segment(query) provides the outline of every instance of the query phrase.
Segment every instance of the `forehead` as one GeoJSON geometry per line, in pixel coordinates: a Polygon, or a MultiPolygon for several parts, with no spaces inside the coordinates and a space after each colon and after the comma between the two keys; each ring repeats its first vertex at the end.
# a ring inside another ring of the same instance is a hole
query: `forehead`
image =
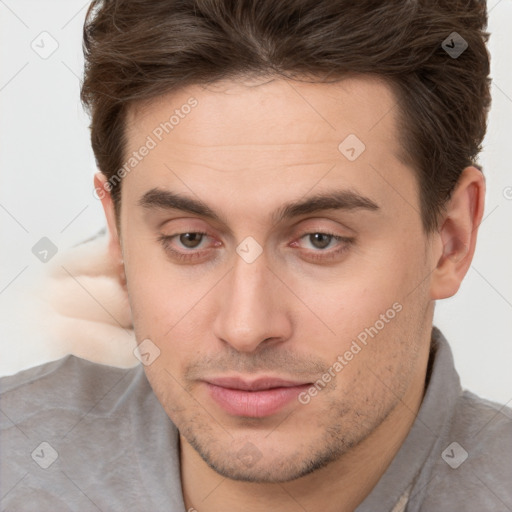
{"type": "Polygon", "coordinates": [[[357,189],[379,202],[396,200],[387,188],[401,188],[400,195],[411,196],[417,194],[414,176],[401,159],[401,147],[397,129],[397,100],[390,86],[384,80],[359,75],[328,84],[282,80],[224,81],[206,86],[190,86],[131,108],[126,119],[127,159],[150,139],[152,147],[125,178],[131,203],[136,205],[137,195],[153,186],[182,189],[203,198],[208,197],[220,205],[230,203],[229,198],[236,197],[247,205],[258,194],[261,204],[274,208],[278,194],[282,201],[303,195],[317,183],[319,189],[333,186],[357,189]]]}
{"type": "MultiPolygon", "coordinates": [[[[300,158],[329,154],[338,158],[340,154],[336,142],[342,142],[349,133],[356,133],[361,140],[379,138],[392,150],[399,150],[396,130],[395,107],[397,102],[389,85],[382,79],[363,75],[355,78],[347,78],[331,84],[299,82],[281,79],[256,79],[240,81],[220,81],[206,86],[194,85],[129,108],[126,120],[127,135],[130,143],[157,130],[160,124],[168,122],[174,112],[177,114],[171,123],[172,145],[184,152],[191,151],[190,145],[201,146],[201,151],[214,155],[218,153],[227,161],[232,154],[236,160],[247,151],[247,146],[265,146],[265,151],[275,156],[282,154],[279,145],[295,146],[293,154],[300,158]],[[228,147],[230,152],[222,151],[228,147]]],[[[163,138],[171,134],[163,130],[163,138]]]]}

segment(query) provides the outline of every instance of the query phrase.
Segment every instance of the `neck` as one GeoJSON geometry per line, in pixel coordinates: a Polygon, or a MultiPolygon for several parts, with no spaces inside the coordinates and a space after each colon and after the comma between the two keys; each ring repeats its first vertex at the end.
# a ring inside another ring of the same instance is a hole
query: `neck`
{"type": "Polygon", "coordinates": [[[184,438],[180,436],[181,479],[186,510],[196,510],[200,512],[218,512],[230,509],[257,512],[271,510],[279,510],[283,512],[295,512],[301,510],[329,512],[351,512],[363,501],[380,479],[395,456],[410,430],[421,404],[425,385],[425,371],[419,373],[403,398],[382,423],[365,439],[339,459],[325,467],[299,479],[283,483],[252,483],[230,480],[220,475],[208,466],[184,438]]]}

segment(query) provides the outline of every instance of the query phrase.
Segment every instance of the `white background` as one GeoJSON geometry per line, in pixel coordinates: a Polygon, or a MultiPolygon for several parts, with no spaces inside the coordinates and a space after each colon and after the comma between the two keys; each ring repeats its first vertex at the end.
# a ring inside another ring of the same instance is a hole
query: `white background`
{"type": "MultiPolygon", "coordinates": [[[[13,359],[5,356],[14,350],[17,355],[17,365],[0,364],[0,374],[9,374],[34,361],[29,355],[32,340],[20,339],[17,326],[26,320],[22,307],[13,314],[11,304],[14,294],[28,285],[43,265],[31,252],[32,246],[43,236],[49,237],[62,251],[94,234],[105,225],[100,202],[92,196],[92,177],[96,169],[89,143],[88,120],[79,103],[79,83],[83,60],[81,46],[82,26],[88,2],[69,0],[54,1],[0,0],[0,109],[0,228],[1,232],[0,273],[0,348],[5,362],[13,359]],[[31,48],[31,41],[46,36],[46,48],[52,43],[48,36],[39,35],[45,30],[58,42],[58,49],[45,60],[31,48]]],[[[493,102],[488,131],[480,161],[487,179],[486,217],[481,227],[474,262],[458,294],[437,304],[435,323],[449,339],[463,385],[482,396],[507,404],[512,398],[512,173],[509,156],[512,128],[512,70],[511,66],[512,30],[512,5],[510,0],[490,0],[489,7],[490,52],[492,56],[493,102]]],[[[36,358],[40,363],[48,359],[43,350],[36,358]]]]}

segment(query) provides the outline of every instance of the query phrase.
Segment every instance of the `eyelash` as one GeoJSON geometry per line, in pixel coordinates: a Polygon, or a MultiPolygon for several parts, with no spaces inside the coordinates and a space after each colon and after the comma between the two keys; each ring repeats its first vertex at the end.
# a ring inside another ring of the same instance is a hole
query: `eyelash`
{"type": "MultiPolygon", "coordinates": [[[[342,246],[332,252],[328,252],[320,250],[308,255],[308,259],[327,261],[331,260],[345,252],[354,241],[355,238],[345,237],[326,231],[314,231],[302,234],[298,239],[299,240],[305,237],[316,234],[320,234],[331,237],[338,242],[343,242],[342,246]]],[[[203,251],[198,251],[187,253],[183,253],[174,249],[170,246],[171,240],[183,234],[189,233],[208,237],[208,233],[200,231],[190,231],[171,235],[160,235],[157,240],[157,241],[161,243],[164,249],[180,262],[185,261],[190,262],[203,257],[203,251]]]]}
{"type": "Polygon", "coordinates": [[[208,236],[207,232],[199,231],[189,231],[191,232],[178,233],[174,235],[159,235],[158,240],[162,245],[166,251],[179,261],[189,261],[202,257],[202,253],[198,251],[186,254],[178,251],[170,247],[170,243],[172,239],[186,233],[191,233],[200,235],[204,236],[208,236]]]}
{"type": "Polygon", "coordinates": [[[347,251],[350,245],[354,242],[354,238],[340,236],[328,231],[314,231],[302,234],[298,239],[299,240],[305,237],[310,236],[315,234],[319,234],[327,236],[338,242],[341,242],[341,244],[337,249],[329,251],[323,250],[318,250],[311,252],[308,251],[308,259],[318,261],[329,261],[339,256],[347,251]]]}

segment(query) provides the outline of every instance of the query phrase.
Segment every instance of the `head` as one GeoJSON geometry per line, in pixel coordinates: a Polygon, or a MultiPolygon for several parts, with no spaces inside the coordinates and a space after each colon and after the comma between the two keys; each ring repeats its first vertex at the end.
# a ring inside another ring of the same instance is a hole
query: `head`
{"type": "Polygon", "coordinates": [[[470,264],[483,209],[483,176],[475,163],[485,131],[489,91],[485,2],[471,1],[392,1],[384,3],[318,0],[233,2],[95,1],[88,12],[84,31],[86,68],[81,98],[92,115],[91,141],[100,171],[95,178],[96,193],[102,200],[110,232],[110,251],[122,264],[137,340],[151,347],[151,363],[144,367],[155,393],[184,438],[210,466],[229,478],[253,481],[287,481],[335,461],[378,429],[410,391],[424,382],[435,301],[455,294],[470,264]],[[252,382],[262,377],[300,385],[297,398],[273,409],[250,403],[230,408],[235,396],[219,393],[219,379],[235,377],[252,382]],[[456,59],[441,44],[455,31],[469,44],[456,59]]]}

